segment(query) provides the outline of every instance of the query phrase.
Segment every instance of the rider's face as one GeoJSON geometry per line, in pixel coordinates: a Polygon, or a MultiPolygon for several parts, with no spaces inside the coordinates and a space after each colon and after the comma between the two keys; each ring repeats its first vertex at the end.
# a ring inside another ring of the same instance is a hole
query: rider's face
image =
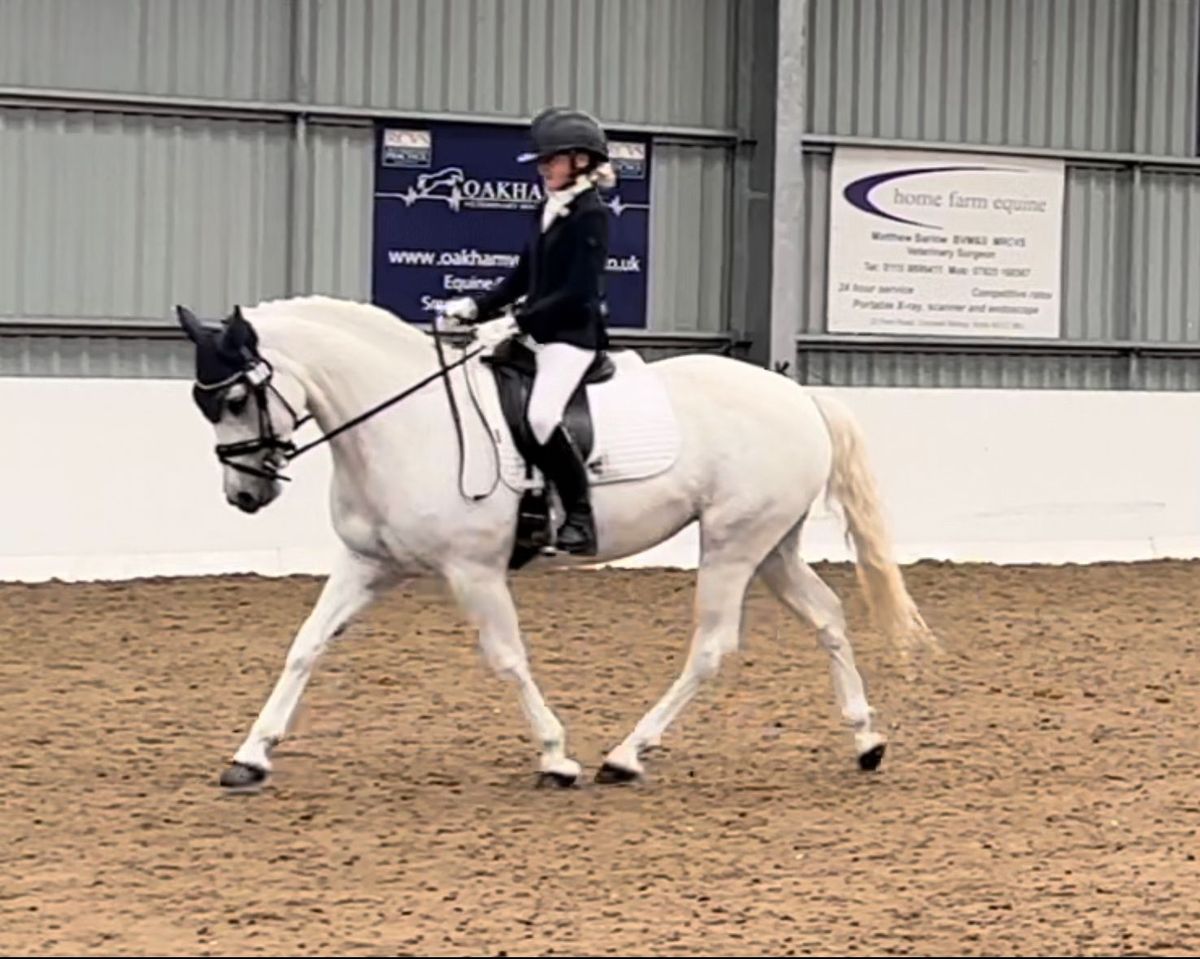
{"type": "Polygon", "coordinates": [[[573,177],[574,159],[572,155],[563,153],[539,160],[539,171],[548,190],[559,190],[568,186],[573,177]]]}

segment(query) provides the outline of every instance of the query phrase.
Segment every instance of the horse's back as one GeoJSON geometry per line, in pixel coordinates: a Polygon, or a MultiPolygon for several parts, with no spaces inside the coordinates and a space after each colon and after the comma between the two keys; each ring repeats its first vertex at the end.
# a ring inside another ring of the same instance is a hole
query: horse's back
{"type": "Polygon", "coordinates": [[[677,355],[649,362],[647,366],[661,377],[676,397],[695,396],[742,416],[749,413],[763,415],[767,422],[790,422],[806,427],[820,425],[824,433],[822,418],[814,397],[800,384],[788,377],[748,362],[716,354],[696,353],[677,355]]]}
{"type": "Polygon", "coordinates": [[[765,495],[790,499],[797,494],[802,501],[815,494],[826,481],[832,462],[832,441],[822,413],[813,395],[793,379],[747,362],[713,354],[686,354],[658,360],[647,365],[663,379],[684,435],[684,456],[702,460],[702,469],[730,484],[759,488],[765,495]]]}

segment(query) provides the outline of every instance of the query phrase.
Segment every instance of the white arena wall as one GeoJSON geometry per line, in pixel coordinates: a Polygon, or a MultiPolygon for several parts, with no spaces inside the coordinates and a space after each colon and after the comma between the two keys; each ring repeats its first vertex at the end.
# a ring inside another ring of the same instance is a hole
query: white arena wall
{"type": "MultiPolygon", "coordinates": [[[[1200,394],[919,389],[830,389],[858,413],[866,432],[901,562],[925,559],[1011,563],[1078,563],[1200,556],[1200,394]]],[[[25,581],[110,579],[245,572],[273,575],[325,572],[333,541],[327,522],[328,455],[321,448],[296,462],[293,481],[274,505],[250,517],[224,503],[211,428],[192,407],[187,380],[151,380],[0,378],[0,579],[25,581]]],[[[849,559],[836,518],[819,509],[804,539],[809,560],[849,559]]],[[[697,550],[694,526],[669,543],[620,564],[694,567],[697,550]]]]}

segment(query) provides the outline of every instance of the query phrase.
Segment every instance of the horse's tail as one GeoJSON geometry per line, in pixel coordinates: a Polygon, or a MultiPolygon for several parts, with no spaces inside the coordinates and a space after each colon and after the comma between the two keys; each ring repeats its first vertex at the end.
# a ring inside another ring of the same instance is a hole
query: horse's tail
{"type": "Polygon", "coordinates": [[[830,495],[842,505],[847,527],[847,543],[853,542],[858,578],[876,625],[907,654],[914,641],[936,646],[936,640],[908,592],[901,572],[892,555],[892,546],[874,476],[868,461],[863,434],[853,414],[842,403],[823,395],[816,400],[829,428],[833,447],[832,467],[828,486],[830,495]]]}

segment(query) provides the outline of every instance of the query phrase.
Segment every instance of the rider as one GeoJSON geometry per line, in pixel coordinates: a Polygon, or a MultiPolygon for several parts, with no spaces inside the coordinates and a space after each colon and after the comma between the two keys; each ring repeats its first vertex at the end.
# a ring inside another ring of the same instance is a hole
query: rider
{"type": "Polygon", "coordinates": [[[561,421],[566,406],[597,354],[608,347],[604,277],[608,254],[608,212],[596,188],[611,188],[617,179],[609,161],[606,135],[594,117],[580,110],[552,107],[537,115],[531,125],[533,151],[518,158],[524,162],[536,159],[545,186],[545,198],[534,230],[512,272],[478,300],[466,296],[446,302],[442,313],[449,321],[470,323],[491,320],[522,296],[526,297],[512,312],[519,329],[534,341],[537,369],[527,411],[530,428],[541,448],[538,466],[560,495],[567,516],[557,535],[558,548],[577,555],[595,555],[597,547],[586,465],[561,421]]]}

